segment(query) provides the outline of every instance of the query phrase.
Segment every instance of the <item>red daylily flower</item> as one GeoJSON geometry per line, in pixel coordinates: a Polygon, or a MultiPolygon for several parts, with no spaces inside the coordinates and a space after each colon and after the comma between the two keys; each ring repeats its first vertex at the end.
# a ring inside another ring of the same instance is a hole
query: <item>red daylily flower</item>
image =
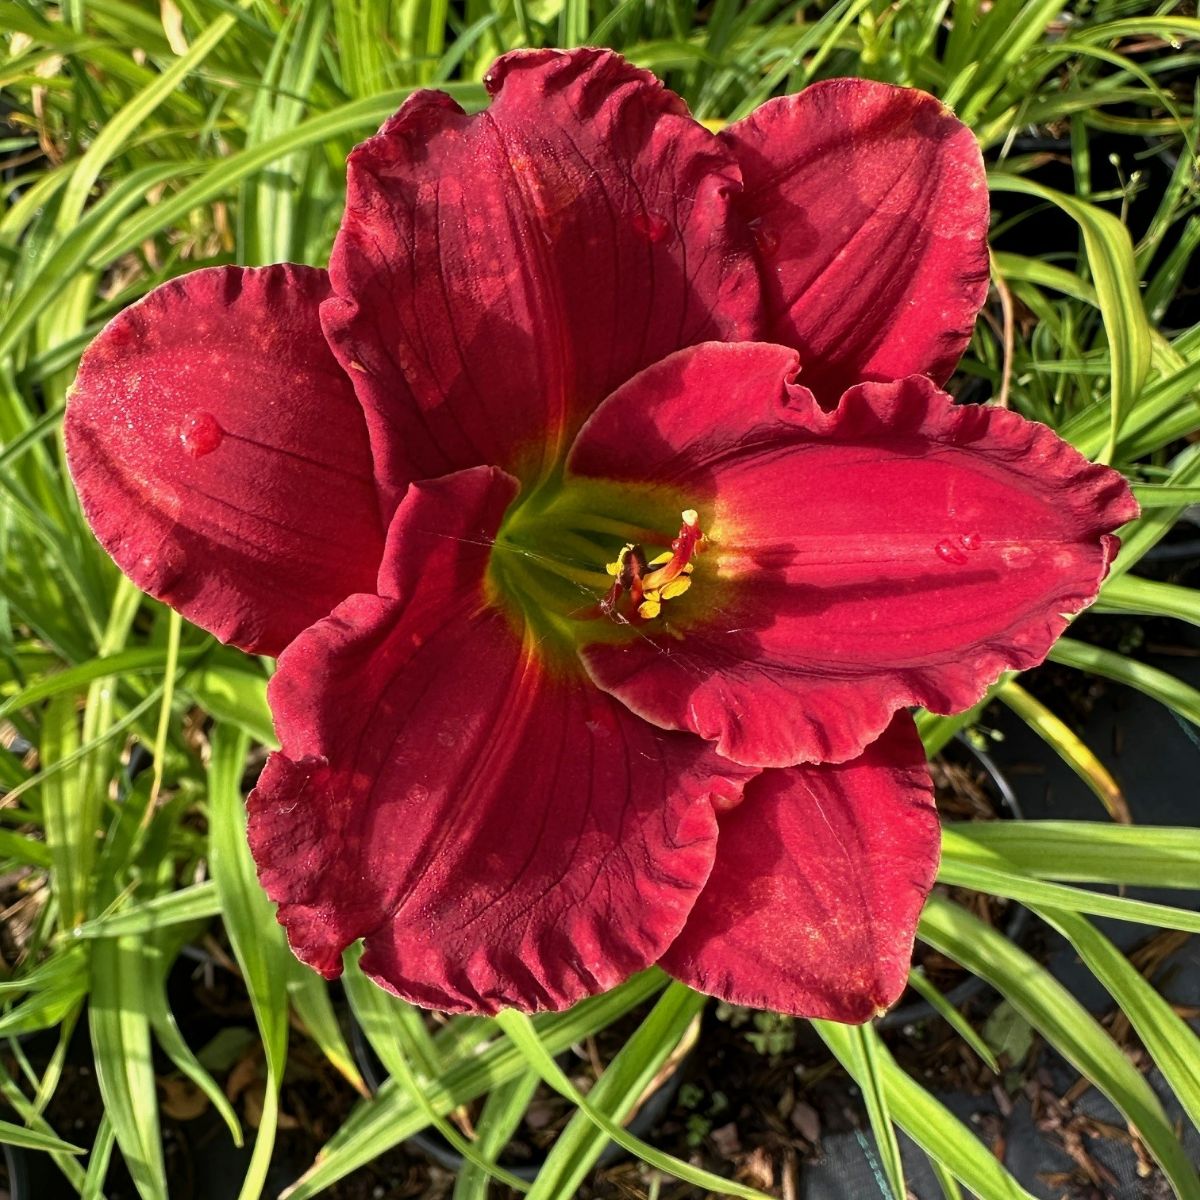
{"type": "Polygon", "coordinates": [[[995,408],[957,406],[942,392],[987,290],[987,193],[975,139],[931,96],[856,79],[817,84],[713,135],[649,74],[602,50],[511,53],[487,76],[491,107],[471,117],[440,93],[420,92],[349,158],[347,207],[328,272],[297,266],[202,270],[163,286],[113,320],[85,355],[66,419],[67,452],[89,522],[133,580],[227,642],[281,657],[268,693],[281,742],[250,799],[250,845],[297,956],[332,978],[349,943],[365,937],[362,968],[407,1000],[454,1011],[561,1008],[654,962],[706,993],[786,1012],[861,1022],[896,999],[905,983],[916,917],[937,870],[938,826],[912,704],[948,713],[972,705],[1002,670],[1037,664],[1072,614],[1093,600],[1134,504],[1119,474],[1090,464],[1046,428],[995,408]]]}

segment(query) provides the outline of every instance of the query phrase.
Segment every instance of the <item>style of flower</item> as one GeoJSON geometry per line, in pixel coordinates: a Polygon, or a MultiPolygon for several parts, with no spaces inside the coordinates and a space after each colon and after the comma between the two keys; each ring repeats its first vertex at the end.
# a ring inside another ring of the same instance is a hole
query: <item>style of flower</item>
{"type": "Polygon", "coordinates": [[[89,522],[132,580],[223,640],[280,659],[268,692],[280,741],[249,801],[251,849],[296,954],[326,977],[339,974],[344,948],[364,937],[363,969],[402,998],[450,1011],[559,1009],[655,963],[703,992],[782,1012],[860,1022],[895,1001],[905,983],[915,924],[938,863],[938,822],[910,705],[951,713],[974,704],[1000,672],[1039,663],[1070,615],[1092,601],[1135,505],[1119,474],[1090,464],[1046,428],[994,407],[955,405],[942,391],[987,291],[987,191],[976,141],[932,96],[855,79],[818,83],[712,135],[653,77],[604,50],[510,53],[487,76],[491,107],[472,117],[439,92],[419,92],[348,160],[348,201],[328,272],[301,266],[205,269],[165,284],[115,318],[85,354],[66,418],[67,452],[89,522]]]}

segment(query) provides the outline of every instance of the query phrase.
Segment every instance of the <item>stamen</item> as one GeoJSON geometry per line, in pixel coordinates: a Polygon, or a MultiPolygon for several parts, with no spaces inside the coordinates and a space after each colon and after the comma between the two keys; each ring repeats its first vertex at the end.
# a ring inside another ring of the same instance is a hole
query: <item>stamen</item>
{"type": "Polygon", "coordinates": [[[655,545],[665,545],[667,540],[657,531],[632,524],[600,516],[590,511],[582,511],[573,505],[551,504],[546,511],[553,514],[561,521],[569,524],[574,528],[616,536],[639,543],[655,545]]]}
{"type": "Polygon", "coordinates": [[[681,575],[664,586],[658,593],[663,600],[673,599],[685,593],[691,586],[691,579],[686,575],[681,575]]]}
{"type": "Polygon", "coordinates": [[[644,592],[642,580],[646,569],[645,555],[640,546],[628,542],[622,549],[615,563],[606,564],[606,570],[616,577],[605,598],[599,602],[601,611],[610,616],[614,614],[621,597],[625,592],[629,593],[635,608],[642,603],[644,592]]]}
{"type": "Polygon", "coordinates": [[[650,573],[643,582],[648,590],[659,590],[685,572],[704,537],[699,525],[697,510],[689,509],[682,512],[682,522],[678,535],[671,543],[671,554],[667,562],[650,573]]]}
{"type": "MultiPolygon", "coordinates": [[[[673,556],[671,552],[667,551],[650,560],[648,565],[655,567],[661,566],[668,563],[672,560],[673,556]]],[[[690,575],[694,570],[694,563],[688,562],[683,569],[684,575],[690,575]]]]}
{"type": "Polygon", "coordinates": [[[613,580],[612,586],[599,605],[599,610],[609,617],[618,615],[618,607],[624,594],[629,593],[631,615],[634,619],[651,620],[660,615],[663,603],[684,594],[691,587],[694,568],[692,557],[703,549],[704,535],[700,529],[697,511],[690,509],[683,512],[679,533],[671,543],[671,551],[660,554],[648,563],[640,545],[627,541],[614,562],[606,564],[606,572],[613,580]]]}

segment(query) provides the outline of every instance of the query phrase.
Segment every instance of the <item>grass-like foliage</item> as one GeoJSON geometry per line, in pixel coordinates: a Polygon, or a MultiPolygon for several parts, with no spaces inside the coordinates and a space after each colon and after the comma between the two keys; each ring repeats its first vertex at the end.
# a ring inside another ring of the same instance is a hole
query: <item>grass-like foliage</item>
{"type": "MultiPolygon", "coordinates": [[[[167,1196],[156,1065],[167,1059],[254,1148],[240,1200],[262,1196],[275,1140],[293,1016],[315,1048],[365,1094],[325,983],[292,960],[246,851],[241,783],[249,760],[274,738],[264,696],[268,665],[224,648],[125,582],[84,525],[62,458],[60,418],[81,350],[115,312],[166,279],[207,264],[325,263],[343,202],[345,155],[419,86],[444,87],[469,109],[484,105],[483,72],[498,53],[522,45],[609,44],[660,75],[709,123],[739,118],[765,99],[834,75],[861,75],[933,91],[977,132],[989,164],[995,207],[992,299],[951,390],[1011,406],[1128,474],[1143,505],[1100,598],[1103,612],[1200,623],[1198,592],[1130,572],[1200,492],[1200,355],[1200,330],[1183,299],[1200,243],[1196,163],[1200,22],[1172,3],[981,0],[709,0],[226,0],[0,0],[3,196],[0,224],[0,770],[0,871],[7,882],[0,1032],[10,1042],[0,1088],[12,1109],[0,1140],[46,1152],[81,1196],[101,1197],[111,1156],[120,1154],[143,1200],[167,1196]],[[211,933],[229,950],[254,1007],[267,1086],[255,1128],[248,1130],[174,1021],[166,984],[180,951],[211,933]],[[54,1129],[43,1116],[85,1022],[107,1111],[98,1129],[54,1129]],[[37,1030],[52,1048],[36,1061],[23,1048],[37,1030]]],[[[453,1195],[462,1200],[496,1189],[494,1162],[540,1079],[578,1106],[529,1196],[572,1196],[610,1139],[708,1194],[764,1196],[658,1151],[624,1130],[622,1119],[692,1025],[704,999],[653,971],[559,1016],[451,1020],[432,1036],[418,1013],[374,987],[349,962],[343,994],[391,1079],[357,1106],[286,1196],[306,1200],[419,1130],[436,1125],[467,1155],[453,1195]],[[556,1054],[636,1008],[648,1013],[586,1099],[556,1064],[556,1054]],[[469,1140],[446,1118],[483,1094],[490,1097],[469,1140]]],[[[1112,995],[1192,1121],[1200,1121],[1200,1040],[1089,918],[1098,915],[1195,932],[1194,912],[1137,902],[1097,884],[1200,888],[1200,830],[1124,826],[1121,792],[1091,749],[1016,678],[992,691],[1068,762],[1097,794],[1097,821],[947,827],[942,880],[1023,903],[1065,936],[1112,995]]],[[[919,936],[995,987],[1026,1022],[1115,1103],[1179,1197],[1200,1197],[1200,1181],[1158,1099],[1109,1032],[1031,957],[956,902],[934,900],[919,936]]],[[[930,1155],[947,1196],[1026,1197],[986,1145],[895,1062],[877,1031],[820,1024],[818,1034],[862,1088],[890,1187],[904,1196],[894,1121],[930,1155]]],[[[1200,693],[1167,671],[1076,637],[1055,648],[1054,662],[1145,692],[1192,726],[1200,724],[1200,693]]],[[[931,754],[981,712],[919,720],[931,754]]]]}

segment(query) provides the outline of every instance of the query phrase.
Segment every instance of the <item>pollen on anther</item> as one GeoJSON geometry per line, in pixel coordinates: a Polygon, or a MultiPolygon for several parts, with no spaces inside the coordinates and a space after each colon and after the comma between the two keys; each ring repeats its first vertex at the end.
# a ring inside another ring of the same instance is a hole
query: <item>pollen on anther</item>
{"type": "Polygon", "coordinates": [[[618,555],[616,560],[605,564],[605,569],[607,574],[613,577],[618,577],[622,571],[630,554],[635,548],[632,543],[627,543],[622,549],[618,555]]]}
{"type": "Polygon", "coordinates": [[[641,618],[649,620],[659,616],[661,609],[661,602],[658,595],[648,595],[638,606],[638,614],[641,618]]]}

